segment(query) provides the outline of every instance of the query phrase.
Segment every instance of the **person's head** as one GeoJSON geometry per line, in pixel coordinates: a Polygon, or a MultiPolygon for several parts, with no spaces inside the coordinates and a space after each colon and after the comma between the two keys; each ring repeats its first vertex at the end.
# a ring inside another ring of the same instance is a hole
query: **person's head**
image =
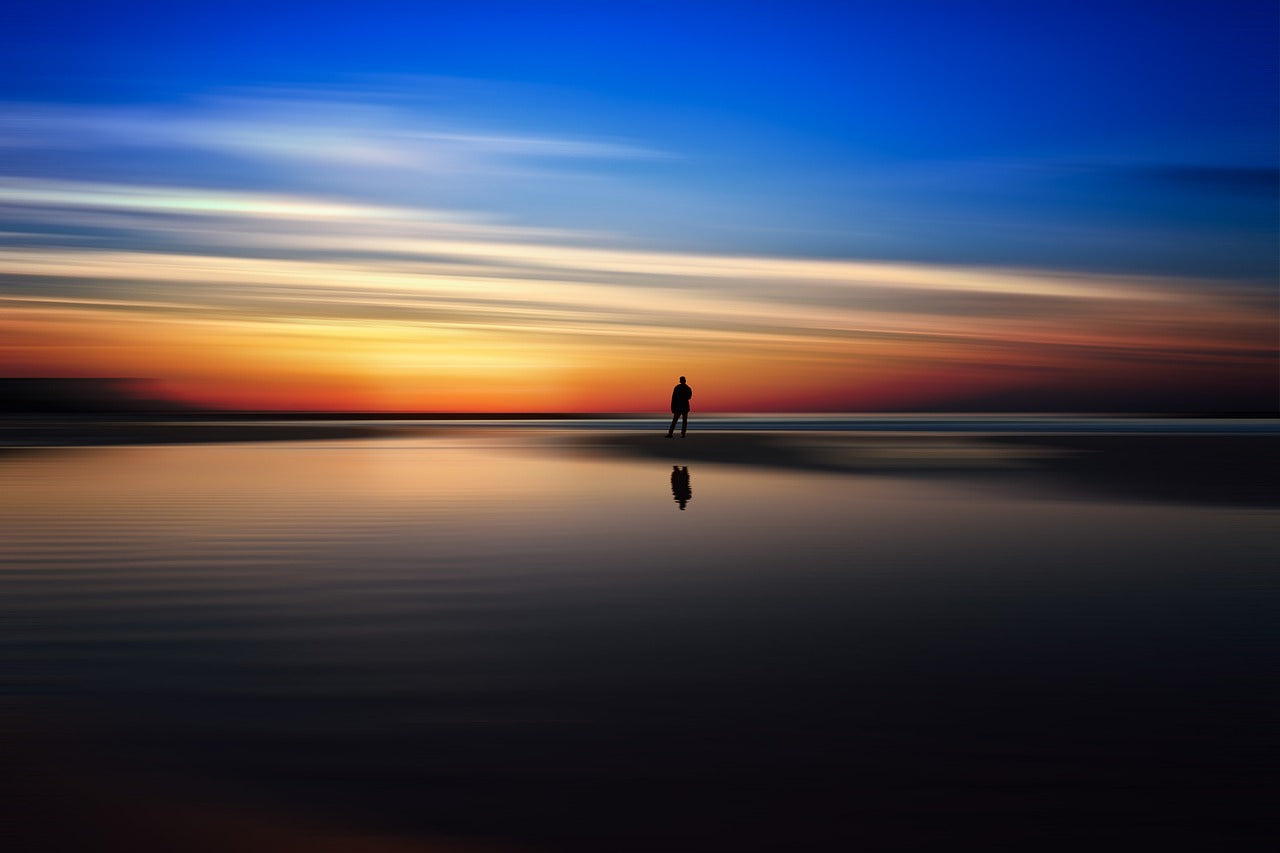
{"type": "Polygon", "coordinates": [[[686,381],[686,377],[684,376],[680,376],[679,379],[680,384],[684,384],[686,381]]]}

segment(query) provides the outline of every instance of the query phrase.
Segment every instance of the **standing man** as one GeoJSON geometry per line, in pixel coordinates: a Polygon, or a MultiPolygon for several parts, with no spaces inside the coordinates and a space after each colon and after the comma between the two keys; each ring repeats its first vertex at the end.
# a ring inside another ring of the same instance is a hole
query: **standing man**
{"type": "Polygon", "coordinates": [[[674,387],[671,399],[671,411],[674,415],[666,438],[672,438],[677,421],[682,419],[681,432],[681,438],[685,437],[687,430],[687,423],[690,406],[689,402],[692,396],[692,390],[686,383],[686,378],[682,375],[679,379],[679,384],[674,387]]]}

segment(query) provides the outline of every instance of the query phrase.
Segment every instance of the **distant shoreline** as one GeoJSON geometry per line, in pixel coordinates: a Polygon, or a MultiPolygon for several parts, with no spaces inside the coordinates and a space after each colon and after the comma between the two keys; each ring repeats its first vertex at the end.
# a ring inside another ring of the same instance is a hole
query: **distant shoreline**
{"type": "MultiPolygon", "coordinates": [[[[85,420],[138,422],[271,421],[588,421],[670,419],[667,411],[631,412],[425,412],[179,409],[175,410],[51,410],[0,411],[0,423],[10,420],[85,420]]],[[[1075,411],[1053,412],[1026,411],[778,412],[703,412],[695,410],[693,415],[703,420],[722,421],[773,420],[785,422],[801,420],[845,421],[922,420],[1023,420],[1138,419],[1152,421],[1179,420],[1280,420],[1280,411],[1204,412],[1139,412],[1075,411]]]]}

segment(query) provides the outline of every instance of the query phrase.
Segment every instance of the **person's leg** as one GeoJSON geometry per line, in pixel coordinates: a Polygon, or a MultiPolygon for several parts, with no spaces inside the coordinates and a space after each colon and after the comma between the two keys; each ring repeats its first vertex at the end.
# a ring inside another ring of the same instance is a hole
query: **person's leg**
{"type": "Polygon", "coordinates": [[[687,431],[688,411],[682,413],[682,427],[681,437],[685,437],[687,431]]]}
{"type": "Polygon", "coordinates": [[[669,427],[667,437],[672,438],[676,424],[680,417],[680,413],[673,413],[673,418],[669,427]]]}

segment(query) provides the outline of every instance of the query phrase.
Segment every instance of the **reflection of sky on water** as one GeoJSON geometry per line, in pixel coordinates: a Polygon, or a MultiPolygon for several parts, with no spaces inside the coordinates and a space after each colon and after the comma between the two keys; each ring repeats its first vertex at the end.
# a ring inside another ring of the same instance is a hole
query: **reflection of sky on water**
{"type": "Polygon", "coordinates": [[[5,656],[24,661],[14,693],[55,709],[67,727],[102,732],[115,759],[258,795],[301,813],[333,813],[378,830],[537,842],[554,849],[615,849],[712,832],[733,848],[904,831],[918,839],[941,797],[1018,839],[1070,814],[1124,837],[1133,825],[1178,806],[1186,829],[1228,807],[1212,790],[1232,781],[1234,809],[1253,795],[1234,757],[1260,730],[1258,693],[1267,617],[1256,579],[1275,548],[1274,511],[1063,499],[978,478],[844,474],[575,455],[514,436],[454,436],[293,444],[102,448],[8,456],[0,462],[0,583],[12,620],[2,633],[5,656]],[[677,475],[697,468],[697,504],[678,514],[677,475]],[[639,831],[626,818],[639,802],[653,815],[639,831]],[[1054,795],[1031,804],[1010,790],[1054,795]]]}

